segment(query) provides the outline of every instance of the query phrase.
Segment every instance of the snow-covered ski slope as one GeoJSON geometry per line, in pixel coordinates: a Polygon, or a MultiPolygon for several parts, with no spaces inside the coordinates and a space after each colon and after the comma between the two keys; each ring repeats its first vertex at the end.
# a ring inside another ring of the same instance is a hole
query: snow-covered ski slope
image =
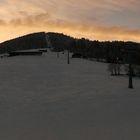
{"type": "Polygon", "coordinates": [[[111,77],[107,71],[107,64],[84,60],[85,59],[71,59],[71,64],[67,65],[66,54],[61,54],[59,59],[55,53],[49,52],[42,56],[23,56],[0,59],[0,140],[140,140],[140,79],[134,79],[134,85],[135,89],[132,90],[127,88],[128,84],[128,77],[111,77]]]}

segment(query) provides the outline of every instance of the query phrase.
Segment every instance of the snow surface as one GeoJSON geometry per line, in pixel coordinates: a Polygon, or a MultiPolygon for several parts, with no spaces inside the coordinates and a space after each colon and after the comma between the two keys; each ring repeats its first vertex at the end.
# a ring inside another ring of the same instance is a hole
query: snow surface
{"type": "Polygon", "coordinates": [[[0,60],[0,140],[140,140],[140,79],[134,79],[134,89],[132,90],[127,88],[128,84],[128,77],[111,77],[107,71],[107,64],[84,60],[82,59],[71,59],[71,64],[67,65],[66,54],[61,54],[59,59],[55,53],[49,52],[42,56],[22,56],[6,58],[0,60]]]}

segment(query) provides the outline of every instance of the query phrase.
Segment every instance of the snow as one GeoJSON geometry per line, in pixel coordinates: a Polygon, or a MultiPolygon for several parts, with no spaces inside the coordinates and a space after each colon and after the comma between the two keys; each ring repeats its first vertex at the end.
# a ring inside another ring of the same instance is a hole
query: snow
{"type": "Polygon", "coordinates": [[[139,140],[140,138],[140,84],[139,79],[134,79],[134,89],[128,89],[128,77],[111,77],[107,71],[107,64],[81,59],[70,59],[71,61],[70,65],[67,64],[67,54],[61,54],[59,59],[56,54],[52,52],[48,52],[42,56],[21,56],[6,58],[0,60],[0,139],[3,140],[73,140],[139,140]]]}

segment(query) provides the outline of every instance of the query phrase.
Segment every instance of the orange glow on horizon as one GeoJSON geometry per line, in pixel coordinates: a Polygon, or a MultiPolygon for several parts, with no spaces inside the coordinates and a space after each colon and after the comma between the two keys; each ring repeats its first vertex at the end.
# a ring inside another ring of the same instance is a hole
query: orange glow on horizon
{"type": "Polygon", "coordinates": [[[24,35],[35,32],[41,32],[39,31],[48,32],[56,32],[63,33],[70,36],[78,38],[87,38],[93,40],[107,41],[108,40],[112,41],[113,40],[132,41],[140,42],[140,31],[129,30],[121,28],[113,27],[114,28],[94,26],[90,25],[90,27],[85,25],[84,26],[80,26],[72,24],[58,25],[57,27],[57,24],[47,24],[49,25],[33,26],[25,26],[21,25],[14,28],[15,27],[10,25],[6,26],[0,27],[1,32],[0,37],[0,42],[1,42],[18,37],[24,35]]]}

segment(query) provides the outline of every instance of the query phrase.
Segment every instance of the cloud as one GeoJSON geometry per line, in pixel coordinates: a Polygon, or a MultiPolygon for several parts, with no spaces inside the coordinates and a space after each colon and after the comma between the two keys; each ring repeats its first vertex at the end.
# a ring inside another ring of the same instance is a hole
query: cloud
{"type": "Polygon", "coordinates": [[[0,19],[0,26],[3,26],[7,25],[6,21],[2,19],[0,19]]]}
{"type": "Polygon", "coordinates": [[[48,13],[42,13],[35,15],[29,15],[25,12],[23,11],[21,11],[18,13],[22,15],[22,17],[16,18],[11,19],[9,22],[10,25],[17,26],[30,26],[28,27],[33,26],[39,26],[43,24],[50,19],[50,17],[48,13]]]}

